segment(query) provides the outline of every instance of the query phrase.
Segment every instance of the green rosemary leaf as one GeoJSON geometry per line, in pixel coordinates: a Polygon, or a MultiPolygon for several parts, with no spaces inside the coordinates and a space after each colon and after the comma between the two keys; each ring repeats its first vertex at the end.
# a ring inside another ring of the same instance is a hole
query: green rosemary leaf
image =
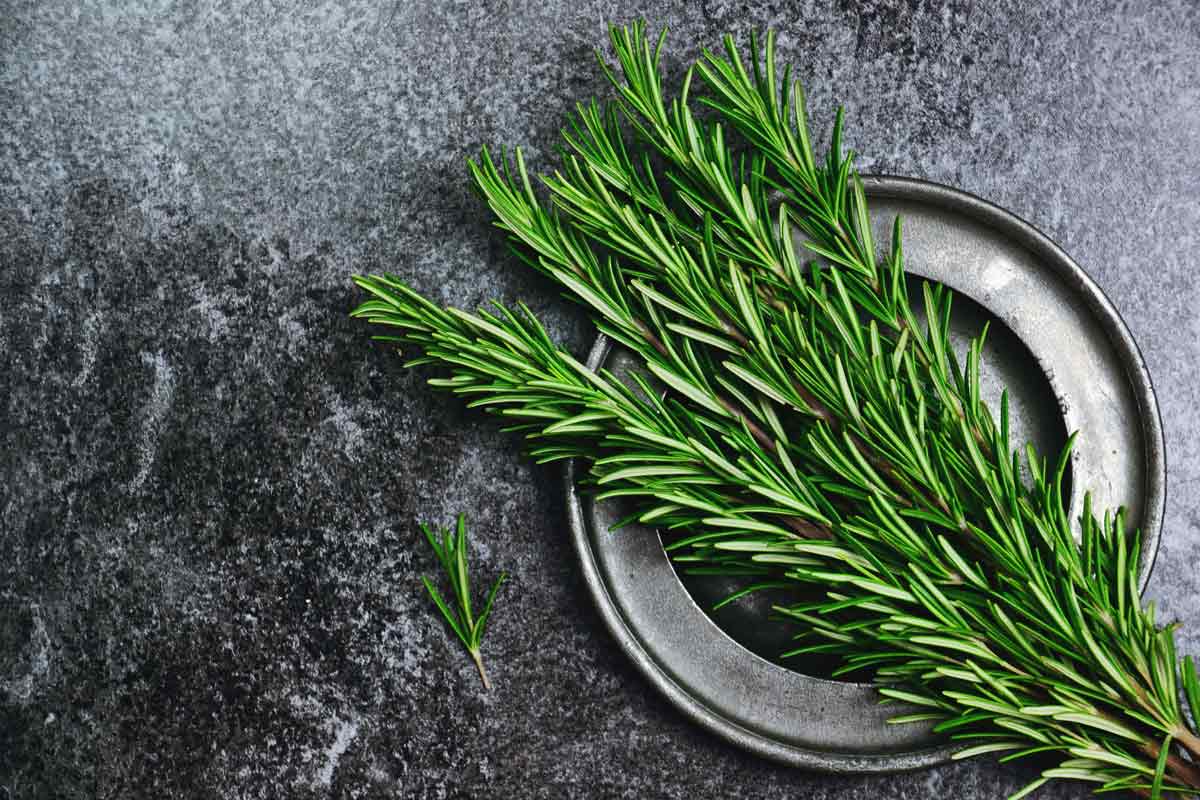
{"type": "Polygon", "coordinates": [[[1029,783],[1019,791],[1010,795],[1007,800],[1020,800],[1029,795],[1048,782],[1050,778],[1044,775],[1034,780],[1029,783]]]}
{"type": "Polygon", "coordinates": [[[1159,748],[1159,754],[1155,764],[1151,789],[1151,800],[1160,800],[1162,793],[1167,761],[1171,751],[1172,736],[1169,733],[1164,739],[1159,748]]]}

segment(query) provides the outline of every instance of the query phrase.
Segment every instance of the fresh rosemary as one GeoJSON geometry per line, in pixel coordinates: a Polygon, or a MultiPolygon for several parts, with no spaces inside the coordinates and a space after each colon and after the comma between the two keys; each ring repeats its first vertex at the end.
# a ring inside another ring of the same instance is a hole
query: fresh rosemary
{"type": "Polygon", "coordinates": [[[1010,447],[1007,395],[994,413],[980,395],[979,370],[984,330],[961,358],[949,342],[950,294],[940,286],[923,286],[921,323],[906,283],[899,220],[885,255],[877,255],[862,186],[842,145],[839,111],[827,159],[817,162],[808,134],[802,88],[775,68],[774,37],[752,42],[749,64],[728,37],[723,55],[706,51],[673,98],[664,93],[659,62],[666,32],[652,43],[639,23],[611,31],[617,67],[600,64],[617,92],[614,104],[581,103],[567,122],[560,170],[543,178],[550,205],[538,200],[521,155],[496,160],[486,151],[470,167],[476,183],[522,260],[554,279],[589,310],[600,330],[634,353],[646,370],[625,384],[607,372],[593,373],[553,343],[527,308],[470,313],[433,304],[392,275],[356,277],[370,296],[354,314],[392,329],[378,338],[416,346],[423,354],[410,363],[450,367],[430,382],[510,420],[538,461],[582,458],[597,499],[625,497],[638,521],[681,532],[672,554],[697,570],[745,576],[745,593],[769,586],[813,584],[825,590],[823,600],[776,609],[802,627],[793,657],[821,651],[842,657],[842,672],[869,671],[887,699],[910,705],[894,722],[925,721],[964,746],[957,758],[996,751],[1005,760],[1040,754],[1058,759],[1017,797],[1057,777],[1095,782],[1098,790],[1200,796],[1200,683],[1191,657],[1176,657],[1172,625],[1159,626],[1136,592],[1140,536],[1128,531],[1122,512],[1096,514],[1088,499],[1074,528],[1061,491],[1071,446],[1054,461],[1010,447]],[[691,93],[696,76],[706,91],[695,101],[715,113],[696,116],[691,93]]]}
{"type": "Polygon", "coordinates": [[[482,661],[481,644],[487,621],[490,616],[496,594],[508,575],[502,572],[487,594],[483,609],[477,616],[473,613],[468,565],[466,520],[464,515],[459,514],[455,531],[448,529],[435,530],[423,522],[420,527],[436,556],[451,585],[453,607],[444,600],[429,578],[422,576],[422,582],[448,625],[462,643],[473,660],[485,689],[491,690],[491,684],[482,661]]]}

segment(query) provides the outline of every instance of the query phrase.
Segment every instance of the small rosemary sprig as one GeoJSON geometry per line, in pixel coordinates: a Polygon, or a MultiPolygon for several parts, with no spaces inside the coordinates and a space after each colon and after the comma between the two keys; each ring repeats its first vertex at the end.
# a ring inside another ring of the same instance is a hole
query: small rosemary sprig
{"type": "Polygon", "coordinates": [[[393,330],[385,339],[417,346],[424,354],[413,362],[449,366],[450,375],[429,381],[513,421],[538,461],[583,458],[597,499],[623,498],[637,520],[680,532],[672,553],[702,570],[746,577],[755,587],[806,583],[826,590],[819,602],[777,609],[803,626],[797,654],[825,652],[842,656],[846,670],[870,670],[886,697],[910,705],[895,721],[926,721],[964,746],[959,756],[996,752],[1010,758],[1052,754],[1060,760],[1019,794],[1062,777],[1095,782],[1099,790],[1200,796],[1200,687],[1193,660],[1176,656],[1172,625],[1161,627],[1137,595],[1139,534],[1127,530],[1122,513],[1095,515],[1088,501],[1074,525],[1064,506],[1062,485],[1071,447],[1052,461],[1011,446],[1006,395],[995,414],[979,393],[981,334],[960,357],[949,339],[950,295],[937,285],[921,290],[927,323],[919,322],[907,289],[898,221],[885,255],[876,255],[863,189],[842,147],[840,112],[826,160],[813,155],[800,86],[776,75],[773,36],[763,54],[753,40],[749,68],[730,39],[722,56],[706,52],[673,99],[662,87],[659,60],[663,38],[651,44],[641,23],[611,30],[617,69],[604,68],[618,95],[615,106],[581,105],[565,130],[563,169],[546,178],[550,207],[538,200],[518,149],[513,167],[485,152],[471,172],[520,257],[555,280],[588,309],[601,330],[635,353],[645,370],[625,383],[606,372],[593,373],[555,345],[527,309],[474,314],[435,306],[392,275],[355,278],[371,296],[354,314],[393,330]],[[689,106],[693,74],[699,75],[716,120],[695,117],[689,106]],[[812,261],[792,241],[799,231],[812,261]]]}
{"type": "Polygon", "coordinates": [[[484,687],[490,691],[491,684],[483,664],[481,654],[481,643],[497,591],[507,578],[507,573],[502,572],[488,592],[484,606],[478,617],[473,614],[468,566],[466,521],[464,514],[458,514],[455,532],[448,529],[436,530],[424,523],[419,526],[437,557],[451,585],[453,607],[446,602],[428,577],[422,576],[422,582],[445,620],[467,650],[475,664],[484,687]]]}

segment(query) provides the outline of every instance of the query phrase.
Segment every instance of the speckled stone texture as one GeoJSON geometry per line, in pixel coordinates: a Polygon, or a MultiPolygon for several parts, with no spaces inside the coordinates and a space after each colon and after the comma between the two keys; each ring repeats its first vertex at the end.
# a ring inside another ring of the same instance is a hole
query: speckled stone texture
{"type": "MultiPolygon", "coordinates": [[[[394,270],[439,300],[472,307],[494,297],[527,300],[564,344],[582,353],[592,333],[580,313],[508,255],[468,185],[464,161],[481,146],[524,143],[533,166],[547,166],[562,114],[578,99],[606,92],[591,57],[608,20],[643,14],[674,29],[668,59],[673,73],[724,32],[776,27],[781,57],[798,64],[819,127],[841,101],[863,169],[924,177],[970,190],[1027,218],[1065,247],[1109,294],[1143,348],[1162,403],[1170,467],[1166,529],[1150,592],[1166,617],[1182,619],[1181,649],[1200,653],[1200,445],[1195,433],[1200,325],[1195,259],[1200,246],[1200,9],[1190,0],[1149,3],[1048,2],[635,5],[548,0],[518,3],[50,2],[0,2],[0,798],[191,797],[1001,798],[1034,773],[977,760],[910,775],[842,779],[804,773],[749,757],[691,725],[651,689],[615,647],[592,608],[569,546],[556,469],[531,467],[492,422],[431,391],[346,314],[359,298],[348,279],[355,271],[394,270]],[[448,521],[460,509],[473,519],[477,572],[510,571],[484,650],[497,688],[483,694],[471,665],[434,617],[416,579],[435,567],[415,528],[416,520],[448,521]]],[[[1081,797],[1082,787],[1055,786],[1040,797],[1081,797]]]]}

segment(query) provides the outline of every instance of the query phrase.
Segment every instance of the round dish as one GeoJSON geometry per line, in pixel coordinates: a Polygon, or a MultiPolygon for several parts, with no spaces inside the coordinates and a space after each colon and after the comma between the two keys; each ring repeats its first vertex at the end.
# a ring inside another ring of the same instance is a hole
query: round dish
{"type": "MultiPolygon", "coordinates": [[[[983,318],[994,320],[984,358],[983,390],[994,404],[1003,385],[1009,387],[1014,409],[1014,445],[1030,439],[1044,452],[1054,452],[1070,431],[1081,430],[1072,461],[1071,506],[1077,511],[1088,488],[1099,510],[1123,502],[1143,534],[1140,587],[1144,589],[1157,552],[1165,498],[1165,466],[1161,424],[1149,374],[1128,330],[1102,291],[1065,252],[1029,224],[1001,208],[959,190],[906,177],[863,177],[877,242],[889,243],[893,219],[902,215],[906,267],[915,277],[944,283],[956,292],[953,333],[960,342],[977,333],[983,318]]],[[[784,668],[754,653],[754,638],[741,629],[751,616],[713,621],[679,579],[653,529],[631,526],[615,534],[607,530],[622,514],[610,503],[595,504],[576,491],[576,463],[569,463],[565,477],[570,525],[588,587],[611,634],[646,677],[688,717],[725,739],[756,754],[798,767],[831,772],[890,772],[929,766],[947,760],[954,749],[920,725],[885,725],[897,707],[881,707],[871,686],[802,674],[803,663],[784,668]]],[[[622,356],[601,336],[592,349],[587,366],[622,370],[622,356]]]]}

